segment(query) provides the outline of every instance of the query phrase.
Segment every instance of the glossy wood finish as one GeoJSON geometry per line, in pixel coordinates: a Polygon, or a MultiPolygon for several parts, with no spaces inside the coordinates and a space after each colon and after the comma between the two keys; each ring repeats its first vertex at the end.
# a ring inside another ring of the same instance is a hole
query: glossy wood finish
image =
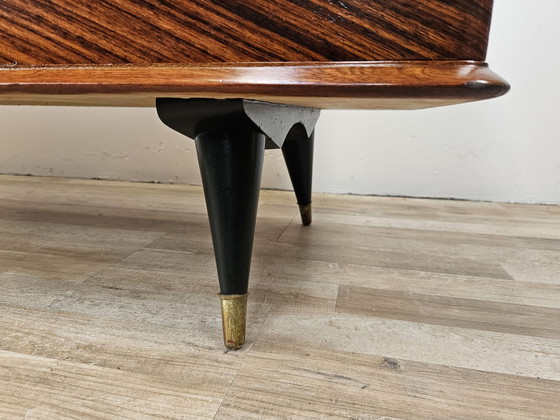
{"type": "Polygon", "coordinates": [[[0,176],[0,419],[56,420],[239,419],[257,420],[440,419],[556,419],[560,410],[560,296],[560,207],[552,206],[314,194],[315,226],[302,228],[291,192],[262,191],[257,221],[246,346],[240,351],[223,351],[215,280],[216,270],[201,187],[48,178],[0,176]]]}
{"type": "Polygon", "coordinates": [[[491,71],[485,63],[464,61],[401,61],[395,62],[341,63],[269,63],[205,65],[152,65],[78,66],[0,67],[0,104],[94,105],[117,106],[154,106],[156,97],[175,97],[244,98],[326,109],[416,109],[486,99],[502,95],[509,89],[508,83],[491,71]]]}
{"type": "Polygon", "coordinates": [[[155,97],[202,98],[245,98],[317,108],[344,109],[415,109],[485,99],[501,95],[508,90],[507,84],[484,65],[493,0],[344,0],[250,0],[243,2],[228,2],[213,0],[112,0],[87,1],[83,0],[0,0],[0,104],[153,106],[155,97]]]}
{"type": "Polygon", "coordinates": [[[231,1],[207,0],[0,0],[0,64],[64,64],[245,62],[415,60],[467,59],[484,61],[492,8],[492,0],[263,0],[231,1]]]}

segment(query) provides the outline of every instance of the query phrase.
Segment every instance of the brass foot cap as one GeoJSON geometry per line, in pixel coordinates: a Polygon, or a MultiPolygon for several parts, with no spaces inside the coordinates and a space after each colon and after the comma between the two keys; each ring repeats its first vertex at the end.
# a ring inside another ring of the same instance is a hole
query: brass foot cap
{"type": "Polygon", "coordinates": [[[248,294],[225,295],[219,294],[221,302],[222,319],[224,343],[225,346],[232,349],[239,349],[245,342],[246,319],[247,313],[247,300],[248,294]]]}
{"type": "Polygon", "coordinates": [[[311,224],[312,220],[312,206],[310,202],[309,204],[303,205],[299,205],[302,223],[305,227],[311,224]]]}

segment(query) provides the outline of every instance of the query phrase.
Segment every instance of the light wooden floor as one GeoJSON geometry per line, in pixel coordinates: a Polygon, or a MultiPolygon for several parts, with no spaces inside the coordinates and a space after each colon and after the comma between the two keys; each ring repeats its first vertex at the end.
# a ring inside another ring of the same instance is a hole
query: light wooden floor
{"type": "Polygon", "coordinates": [[[262,191],[252,273],[247,346],[238,352],[222,348],[216,275],[202,192],[196,187],[4,176],[0,180],[0,418],[33,420],[88,419],[492,419],[560,419],[560,207],[350,196],[314,195],[314,224],[308,228],[300,226],[292,193],[262,191]]]}

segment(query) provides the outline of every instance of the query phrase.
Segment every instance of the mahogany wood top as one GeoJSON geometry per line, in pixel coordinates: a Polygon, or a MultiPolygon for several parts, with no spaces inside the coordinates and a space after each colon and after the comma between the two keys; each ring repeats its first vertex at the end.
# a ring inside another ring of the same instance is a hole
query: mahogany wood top
{"type": "Polygon", "coordinates": [[[198,0],[0,0],[0,64],[119,64],[251,62],[422,60],[472,60],[484,62],[493,0],[246,0],[242,1],[198,0]]]}
{"type": "Polygon", "coordinates": [[[488,68],[485,63],[448,61],[399,61],[395,62],[327,63],[266,63],[198,65],[120,65],[92,66],[0,66],[0,104],[94,105],[115,106],[154,106],[156,97],[170,97],[245,98],[327,109],[415,109],[487,99],[505,94],[510,86],[488,68]]]}

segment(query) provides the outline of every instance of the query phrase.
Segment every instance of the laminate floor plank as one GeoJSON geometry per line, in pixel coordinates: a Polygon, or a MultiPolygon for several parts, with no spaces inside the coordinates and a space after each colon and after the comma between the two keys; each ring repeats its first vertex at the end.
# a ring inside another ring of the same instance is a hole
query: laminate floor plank
{"type": "Polygon", "coordinates": [[[502,267],[514,278],[521,281],[530,282],[539,282],[560,285],[560,251],[536,250],[528,249],[519,254],[517,258],[513,257],[509,258],[501,263],[502,267]]]}
{"type": "MultiPolygon", "coordinates": [[[[380,237],[376,237],[374,233],[368,234],[361,231],[349,231],[341,226],[328,226],[324,228],[329,233],[309,234],[297,226],[290,225],[278,242],[286,244],[285,255],[309,260],[328,261],[336,263],[359,264],[429,272],[434,273],[490,277],[498,279],[512,279],[497,260],[485,257],[477,259],[434,242],[429,244],[425,241],[419,241],[415,244],[410,243],[404,238],[398,239],[399,231],[395,229],[395,238],[385,241],[380,237]],[[384,243],[390,243],[385,247],[384,243]]],[[[314,226],[313,230],[323,231],[318,226],[314,226]]]]}
{"type": "Polygon", "coordinates": [[[189,340],[190,332],[185,328],[176,328],[139,322],[107,319],[101,324],[96,317],[63,311],[50,311],[2,305],[0,307],[5,315],[0,321],[1,341],[2,349],[23,354],[104,367],[124,371],[140,373],[182,382],[192,392],[196,392],[220,399],[228,388],[243,360],[244,354],[240,352],[227,352],[211,340],[200,345],[189,340]]]}
{"type": "Polygon", "coordinates": [[[109,369],[97,366],[0,351],[0,419],[36,419],[40,420],[55,419],[132,419],[212,419],[215,407],[219,405],[221,399],[202,393],[191,393],[183,382],[114,369],[109,369]]]}
{"type": "Polygon", "coordinates": [[[313,282],[319,284],[329,284],[342,286],[369,287],[376,289],[409,293],[431,294],[437,296],[484,300],[491,302],[499,302],[560,309],[560,284],[540,283],[536,277],[528,279],[530,286],[521,280],[511,279],[498,279],[485,277],[426,272],[425,271],[376,266],[300,259],[296,257],[288,258],[279,255],[270,257],[259,256],[254,259],[254,264],[262,274],[259,281],[269,283],[270,287],[281,288],[285,283],[313,282]]]}
{"type": "Polygon", "coordinates": [[[357,315],[329,312],[331,311],[299,314],[287,306],[272,306],[257,338],[271,344],[277,342],[279,346],[292,346],[296,348],[306,349],[314,347],[334,352],[342,352],[378,356],[415,361],[457,368],[461,368],[560,381],[560,340],[556,339],[503,333],[483,330],[357,315]]]}
{"type": "MultiPolygon", "coordinates": [[[[172,232],[176,231],[183,232],[188,231],[193,226],[203,225],[207,220],[206,212],[199,212],[191,208],[192,212],[164,211],[157,209],[140,209],[132,207],[114,206],[93,203],[89,204],[55,203],[45,201],[5,200],[0,201],[0,218],[11,221],[34,222],[106,228],[123,229],[143,231],[172,232]]],[[[186,203],[184,208],[191,207],[190,203],[186,203]]]]}
{"type": "Polygon", "coordinates": [[[350,230],[342,224],[333,224],[313,227],[318,233],[308,234],[302,227],[291,224],[277,241],[289,245],[286,255],[292,256],[296,254],[303,259],[327,261],[352,264],[373,265],[381,267],[414,270],[435,273],[510,279],[555,284],[560,284],[560,251],[556,240],[544,240],[538,241],[533,238],[521,238],[498,235],[479,235],[471,233],[443,232],[439,231],[429,232],[413,229],[366,227],[350,230]]]}
{"type": "Polygon", "coordinates": [[[0,272],[10,271],[15,274],[40,277],[45,280],[62,280],[76,282],[82,282],[100,271],[109,267],[116,262],[123,256],[105,254],[103,259],[99,259],[93,260],[83,259],[79,252],[73,255],[59,256],[50,254],[9,251],[4,251],[0,250],[0,272]]]}
{"type": "MultiPolygon", "coordinates": [[[[120,286],[118,280],[123,273],[117,273],[115,286],[106,282],[97,284],[94,276],[86,282],[76,284],[71,282],[50,280],[19,275],[10,272],[0,273],[0,287],[9,291],[0,295],[0,303],[12,306],[24,307],[48,311],[61,311],[97,317],[101,323],[108,319],[151,324],[171,327],[184,328],[184,336],[192,342],[201,345],[211,337],[216,346],[222,345],[219,333],[221,329],[220,307],[215,288],[187,286],[187,292],[171,287],[140,288],[133,290],[120,286]]],[[[257,332],[270,308],[269,304],[257,302],[249,302],[249,337],[257,332]]]]}
{"type": "Polygon", "coordinates": [[[192,211],[199,212],[205,214],[205,205],[203,193],[199,187],[182,185],[137,183],[97,180],[88,180],[64,178],[11,176],[2,175],[0,182],[0,198],[33,203],[47,202],[51,204],[124,208],[133,208],[139,210],[184,211],[186,205],[192,211]]]}
{"type": "Polygon", "coordinates": [[[560,240],[560,208],[556,206],[477,202],[445,200],[436,201],[429,199],[415,199],[392,197],[363,197],[358,196],[346,201],[340,197],[325,194],[314,198],[316,221],[327,224],[331,223],[367,226],[416,229],[435,232],[444,231],[508,236],[524,238],[542,238],[560,240]]]}
{"type": "Polygon", "coordinates": [[[531,336],[560,339],[560,309],[496,302],[485,300],[448,297],[436,295],[384,290],[363,287],[339,286],[336,311],[342,313],[360,314],[366,317],[373,317],[411,321],[421,323],[444,325],[531,336]]]}
{"type": "Polygon", "coordinates": [[[556,416],[560,407],[557,396],[560,391],[560,382],[470,370],[379,356],[336,351],[312,346],[300,347],[291,343],[262,340],[257,343],[237,375],[215,419],[243,418],[248,419],[395,419],[465,419],[551,419],[556,416]]]}
{"type": "Polygon", "coordinates": [[[65,223],[26,222],[13,221],[7,222],[0,220],[0,250],[35,253],[65,256],[78,256],[82,259],[103,259],[103,255],[120,256],[125,256],[136,250],[140,249],[164,235],[166,232],[149,232],[127,229],[84,226],[78,226],[65,223]]]}

